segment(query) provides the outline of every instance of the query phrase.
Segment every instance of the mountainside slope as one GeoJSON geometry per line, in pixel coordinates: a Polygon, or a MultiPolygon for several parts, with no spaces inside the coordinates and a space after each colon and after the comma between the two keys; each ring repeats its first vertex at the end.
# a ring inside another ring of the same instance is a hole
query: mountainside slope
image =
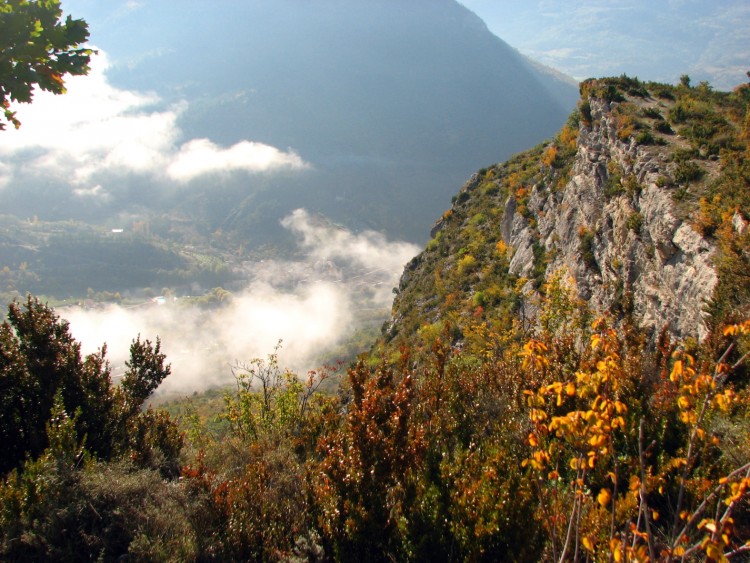
{"type": "Polygon", "coordinates": [[[715,318],[746,314],[750,298],[749,264],[750,170],[747,160],[749,86],[743,85],[730,94],[713,92],[708,85],[671,87],[624,78],[583,82],[580,107],[553,141],[473,175],[434,228],[426,250],[406,267],[393,308],[393,320],[386,330],[386,338],[407,338],[411,332],[433,335],[450,323],[455,340],[462,340],[468,328],[482,321],[499,324],[537,317],[537,297],[556,285],[568,288],[595,311],[621,318],[628,314],[652,334],[666,328],[675,336],[703,338],[715,318]]]}
{"type": "Polygon", "coordinates": [[[158,177],[92,175],[91,181],[107,199],[74,197],[64,178],[55,183],[18,171],[25,193],[6,189],[0,196],[5,212],[47,220],[74,219],[99,222],[104,218],[159,213],[180,214],[198,223],[207,234],[219,229],[249,247],[276,242],[284,235],[278,221],[300,206],[355,229],[374,229],[422,243],[432,219],[444,209],[457,184],[483,163],[500,160],[554,133],[576,103],[575,85],[540,69],[490,32],[478,17],[453,0],[366,1],[224,0],[210,3],[183,1],[177,11],[172,3],[139,3],[126,10],[84,3],[79,14],[90,19],[93,43],[107,53],[113,64],[106,76],[118,88],[156,94],[155,109],[178,107],[176,146],[193,139],[208,139],[223,149],[247,140],[294,152],[310,166],[285,173],[249,174],[245,172],[204,175],[177,186],[158,177]]]}

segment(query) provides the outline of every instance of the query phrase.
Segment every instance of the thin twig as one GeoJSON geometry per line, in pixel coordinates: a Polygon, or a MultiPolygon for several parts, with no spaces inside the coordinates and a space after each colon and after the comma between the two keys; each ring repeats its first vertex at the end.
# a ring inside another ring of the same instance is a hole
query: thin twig
{"type": "Polygon", "coordinates": [[[641,418],[639,426],[639,439],[638,443],[639,455],[639,464],[641,476],[640,496],[641,504],[645,511],[645,525],[648,543],[650,560],[655,562],[655,550],[653,540],[653,535],[651,529],[646,487],[646,481],[645,464],[643,448],[644,432],[644,426],[645,420],[641,418]]]}
{"type": "MultiPolygon", "coordinates": [[[[673,542],[672,546],[672,550],[674,550],[682,539],[682,537],[686,535],[687,531],[700,517],[712,499],[719,494],[720,490],[724,488],[725,483],[722,483],[715,488],[702,502],[677,536],[673,542]]],[[[750,471],[750,463],[748,463],[729,474],[726,478],[727,482],[744,471],[750,471]]]]}
{"type": "MultiPolygon", "coordinates": [[[[565,560],[572,536],[573,524],[576,518],[577,511],[579,508],[580,500],[580,496],[578,493],[578,482],[584,478],[585,474],[585,469],[582,474],[581,469],[578,469],[576,483],[574,490],[575,497],[574,498],[572,510],[569,521],[563,551],[559,560],[561,563],[565,560]]],[[[581,466],[583,456],[581,454],[578,458],[578,466],[581,466]]]]}

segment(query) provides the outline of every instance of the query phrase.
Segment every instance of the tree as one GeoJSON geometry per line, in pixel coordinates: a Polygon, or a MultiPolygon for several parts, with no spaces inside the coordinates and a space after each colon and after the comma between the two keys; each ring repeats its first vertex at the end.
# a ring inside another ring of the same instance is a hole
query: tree
{"type": "Polygon", "coordinates": [[[70,333],[68,323],[57,316],[51,308],[30,296],[23,305],[14,302],[9,306],[8,320],[0,324],[0,439],[5,453],[0,460],[0,475],[21,466],[26,458],[36,459],[50,445],[47,429],[55,399],[59,394],[66,413],[76,419],[75,427],[80,440],[85,441],[85,447],[96,459],[109,460],[126,455],[139,465],[157,467],[167,474],[176,475],[178,468],[177,459],[182,443],[182,438],[173,421],[159,413],[141,409],[150,395],[170,372],[157,338],[155,345],[138,337],[131,345],[128,368],[120,386],[112,385],[109,365],[106,359],[106,346],[99,351],[82,358],[79,344],[70,333]]]}
{"type": "MultiPolygon", "coordinates": [[[[65,93],[64,75],[84,75],[88,73],[92,49],[80,47],[89,37],[88,24],[83,19],[74,19],[69,15],[63,22],[60,2],[56,0],[0,0],[0,100],[5,120],[17,129],[21,124],[10,106],[10,102],[31,103],[35,87],[58,94],[65,93]]],[[[6,123],[0,121],[0,130],[5,129],[6,123]]]]}

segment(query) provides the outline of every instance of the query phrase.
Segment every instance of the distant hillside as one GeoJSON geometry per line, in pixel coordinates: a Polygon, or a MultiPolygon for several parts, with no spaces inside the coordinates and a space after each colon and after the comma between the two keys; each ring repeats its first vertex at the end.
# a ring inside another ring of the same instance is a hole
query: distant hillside
{"type": "Polygon", "coordinates": [[[376,1],[222,0],[215,2],[181,2],[178,11],[173,3],[151,2],[132,6],[129,11],[83,2],[78,15],[90,19],[93,43],[107,53],[114,66],[108,73],[110,82],[121,88],[157,94],[157,108],[187,102],[177,121],[182,136],[176,143],[204,137],[224,149],[245,139],[296,152],[310,167],[305,170],[275,176],[241,173],[200,177],[178,190],[162,178],[96,177],[110,198],[105,202],[73,197],[64,182],[54,185],[29,174],[23,178],[24,192],[6,190],[0,196],[4,212],[47,220],[74,219],[97,222],[109,217],[179,216],[196,222],[205,234],[220,231],[247,248],[277,242],[285,235],[278,221],[294,209],[304,207],[354,229],[370,228],[413,241],[424,242],[433,219],[446,207],[455,188],[472,170],[532,146],[558,129],[578,98],[575,85],[535,66],[488,30],[479,18],[453,0],[376,1]]]}
{"type": "Polygon", "coordinates": [[[454,340],[463,343],[472,325],[508,326],[519,321],[532,328],[539,320],[538,298],[562,287],[596,314],[605,313],[618,320],[628,316],[652,334],[665,328],[675,336],[702,338],[718,320],[746,316],[750,305],[750,188],[750,169],[746,158],[749,138],[747,115],[750,87],[743,85],[731,93],[713,92],[708,85],[675,87],[622,78],[583,82],[580,105],[555,139],[473,175],[433,229],[433,240],[407,267],[401,281],[386,338],[401,342],[422,334],[426,342],[450,325],[454,340]]]}

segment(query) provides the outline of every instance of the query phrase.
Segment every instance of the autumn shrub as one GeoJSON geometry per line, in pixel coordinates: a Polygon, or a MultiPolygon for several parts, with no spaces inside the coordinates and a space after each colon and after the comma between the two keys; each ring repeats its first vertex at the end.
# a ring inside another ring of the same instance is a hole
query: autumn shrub
{"type": "MultiPolygon", "coordinates": [[[[741,392],[730,381],[745,359],[732,357],[733,344],[729,344],[717,362],[715,344],[722,339],[712,338],[699,359],[675,346],[662,347],[666,362],[654,361],[652,367],[662,366],[661,375],[640,373],[616,331],[598,320],[591,338],[591,353],[574,377],[552,378],[551,382],[526,391],[532,429],[527,440],[533,451],[524,464],[536,478],[540,503],[540,519],[548,535],[548,555],[559,561],[607,553],[616,560],[638,559],[669,560],[700,554],[715,561],[746,550],[743,537],[748,515],[747,501],[750,496],[750,462],[743,456],[722,461],[722,437],[711,431],[716,420],[725,420],[735,407],[736,423],[743,425],[745,410],[738,403],[741,392]]],[[[528,347],[526,366],[551,367],[546,346],[528,347]]],[[[750,331],[750,323],[727,327],[723,334],[730,337],[750,331]]]]}
{"type": "Polygon", "coordinates": [[[207,561],[280,560],[290,556],[301,538],[308,537],[312,528],[307,503],[304,467],[287,443],[270,443],[262,441],[254,441],[243,445],[223,443],[219,446],[224,455],[223,464],[208,468],[201,457],[183,470],[183,478],[199,508],[190,515],[199,538],[198,542],[200,557],[207,561]]]}
{"type": "Polygon", "coordinates": [[[422,453],[419,429],[415,427],[412,416],[414,396],[413,378],[404,359],[399,369],[382,364],[373,370],[361,362],[349,369],[351,399],[342,426],[326,434],[321,440],[319,448],[321,461],[312,468],[316,516],[321,537],[330,554],[343,561],[384,561],[402,558],[404,548],[399,529],[409,512],[410,493],[408,484],[412,473],[419,467],[422,453]]]}
{"type": "Polygon", "coordinates": [[[236,560],[281,560],[306,552],[316,553],[322,549],[316,536],[310,501],[311,490],[306,463],[316,450],[318,439],[339,417],[336,398],[318,393],[318,389],[339,367],[331,366],[310,372],[305,380],[281,368],[278,359],[280,344],[265,358],[236,364],[233,369],[237,383],[237,391],[225,395],[225,405],[220,417],[228,422],[227,432],[218,439],[206,432],[196,434],[194,438],[200,447],[197,455],[183,470],[183,481],[199,508],[190,514],[197,533],[200,558],[211,561],[236,560]]]}
{"type": "Polygon", "coordinates": [[[535,560],[540,546],[539,535],[529,531],[533,522],[534,502],[522,480],[520,465],[524,450],[520,394],[522,383],[519,361],[513,351],[513,340],[509,332],[496,332],[483,324],[474,328],[477,344],[482,340],[486,346],[475,349],[479,355],[453,352],[438,339],[434,345],[433,354],[419,380],[417,419],[424,428],[424,463],[422,471],[415,473],[415,499],[405,529],[412,560],[441,559],[486,561],[501,560],[535,560]]]}

